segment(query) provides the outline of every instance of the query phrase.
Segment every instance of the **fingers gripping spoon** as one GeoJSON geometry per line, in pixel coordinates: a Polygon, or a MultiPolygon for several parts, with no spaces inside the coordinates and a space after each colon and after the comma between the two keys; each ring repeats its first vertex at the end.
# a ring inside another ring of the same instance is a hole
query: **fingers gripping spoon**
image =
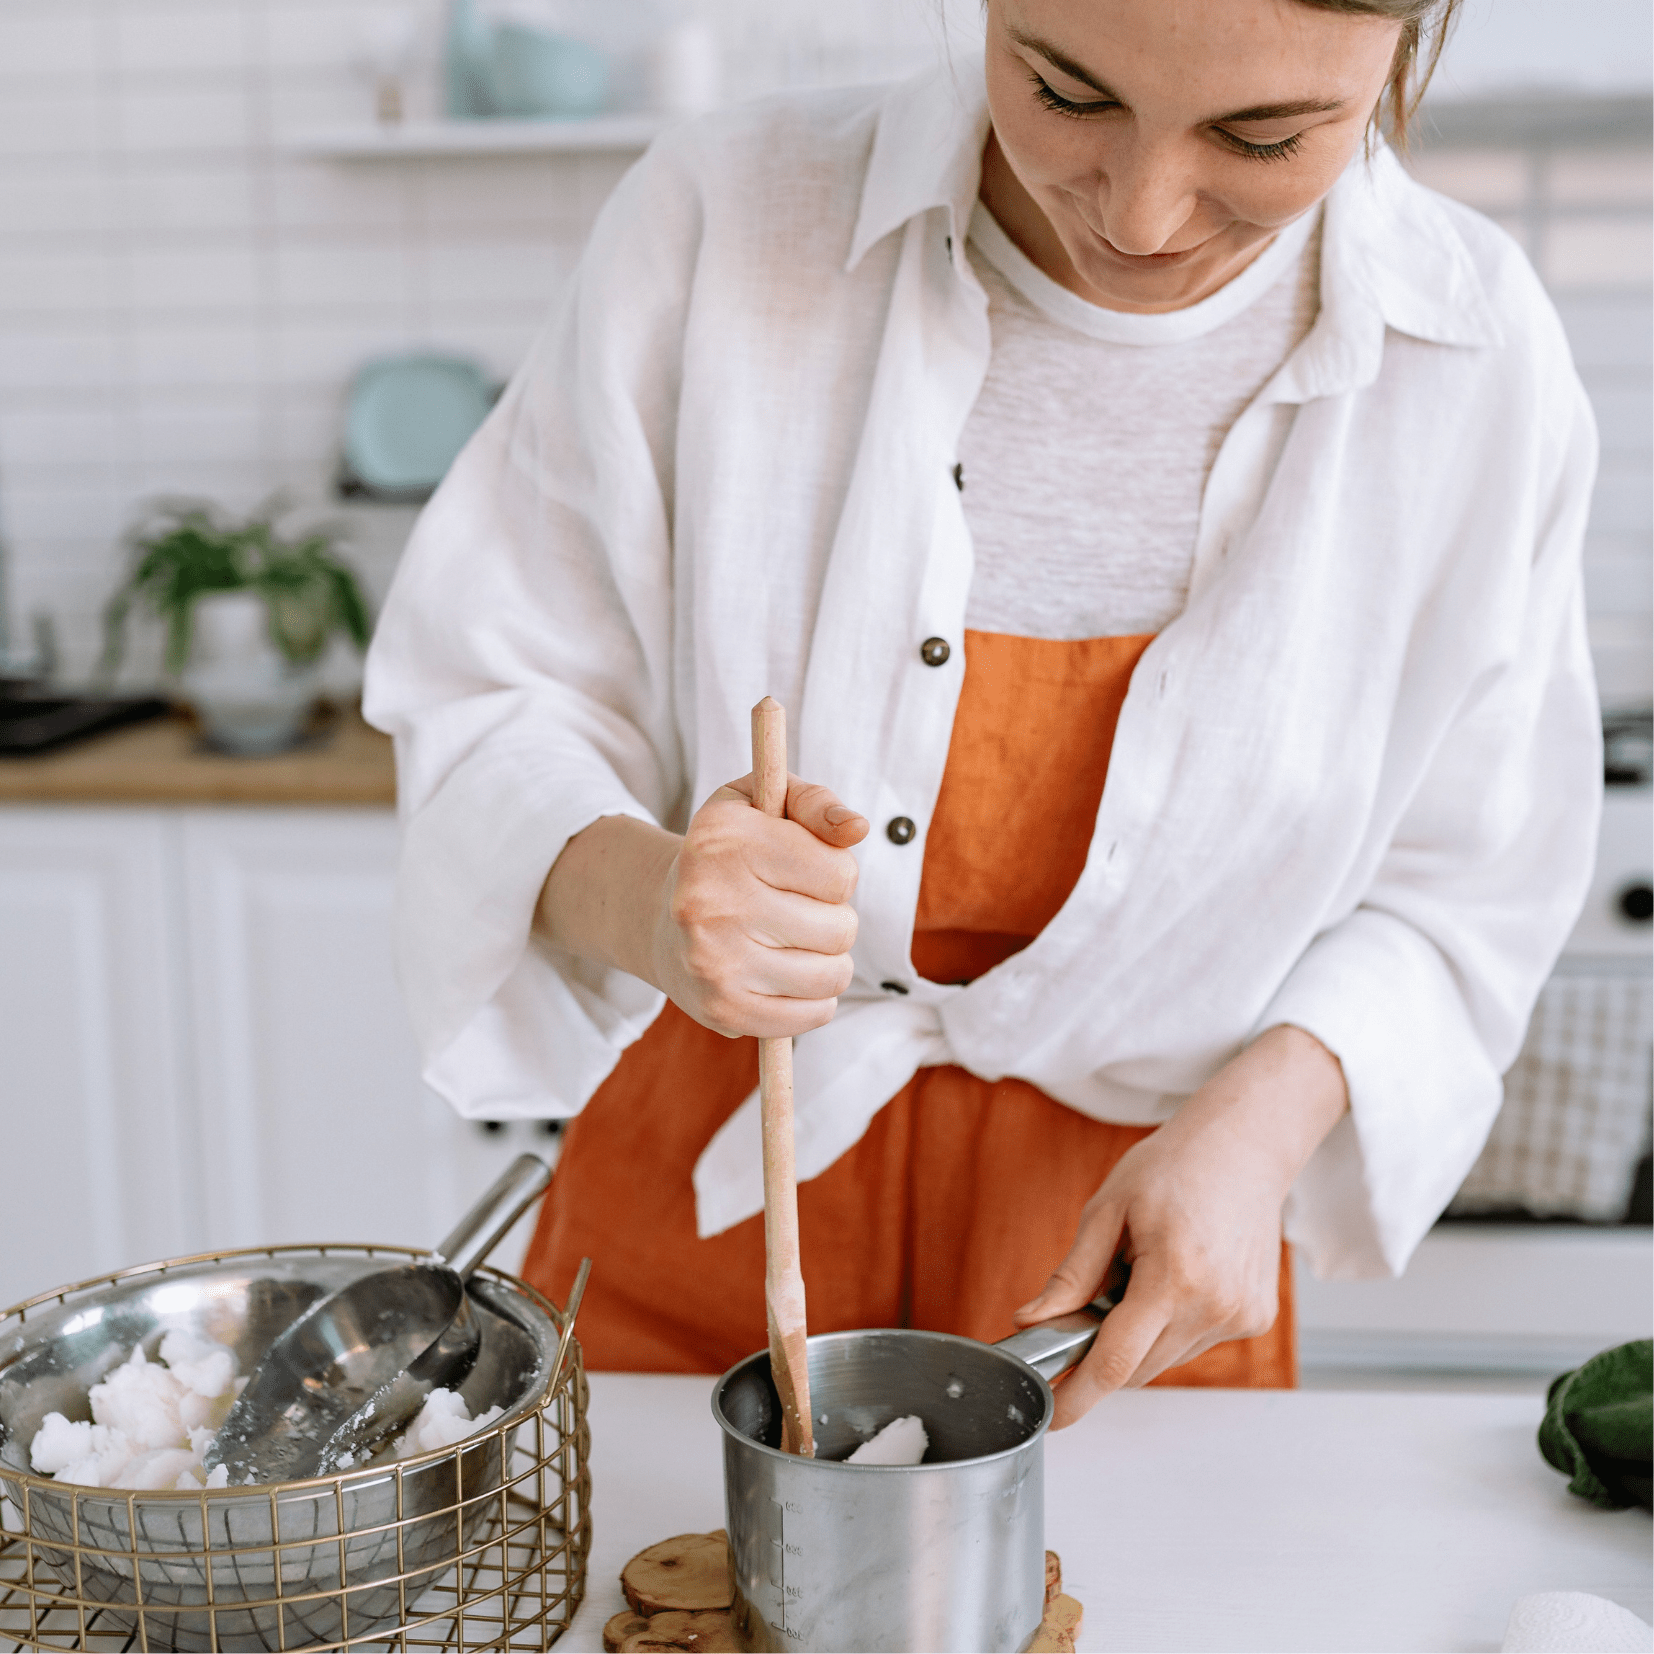
{"type": "MultiPolygon", "coordinates": [[[[772,1375],[782,1408],[782,1451],[813,1458],[814,1448],[809,1386],[805,1295],[800,1264],[794,1147],[791,1038],[780,1037],[759,1041],[766,1261],[765,1292],[772,1375]]],[[[785,813],[788,775],[784,708],[768,695],[752,711],[754,804],[766,814],[780,819],[785,813]]]]}
{"type": "Polygon", "coordinates": [[[550,1181],[551,1169],[533,1155],[519,1156],[427,1259],[366,1275],[310,1306],[267,1350],[204,1457],[208,1470],[226,1464],[231,1485],[302,1479],[322,1473],[325,1453],[332,1468],[348,1467],[345,1452],[358,1460],[390,1431],[406,1423],[434,1388],[462,1383],[476,1357],[481,1332],[466,1295],[465,1282],[550,1181]]]}

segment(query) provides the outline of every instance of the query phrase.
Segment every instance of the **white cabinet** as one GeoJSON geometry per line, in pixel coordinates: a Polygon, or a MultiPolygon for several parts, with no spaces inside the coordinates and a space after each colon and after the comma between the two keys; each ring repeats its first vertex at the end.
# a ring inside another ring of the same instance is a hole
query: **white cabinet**
{"type": "MultiPolygon", "coordinates": [[[[390,959],[396,825],[390,811],[335,809],[140,809],[35,807],[0,809],[0,1189],[4,1190],[0,1307],[40,1290],[141,1261],[203,1250],[287,1242],[434,1242],[515,1151],[555,1146],[526,1122],[492,1134],[459,1119],[424,1087],[390,959]]],[[[524,1227],[495,1258],[513,1268],[527,1239],[524,1227]]]]}
{"type": "Polygon", "coordinates": [[[199,1175],[184,1114],[178,954],[180,916],[170,896],[169,844],[160,816],[150,811],[0,811],[0,1220],[0,1302],[9,1303],[32,1291],[177,1250],[192,1240],[189,1188],[199,1175]]]}
{"type": "Polygon", "coordinates": [[[394,821],[384,812],[286,811],[186,814],[181,823],[193,1060],[205,1164],[214,1169],[201,1190],[207,1231],[218,1245],[335,1240],[434,1241],[426,1213],[449,1207],[451,1169],[443,1150],[447,1111],[424,1091],[392,973],[390,949],[394,821]]]}

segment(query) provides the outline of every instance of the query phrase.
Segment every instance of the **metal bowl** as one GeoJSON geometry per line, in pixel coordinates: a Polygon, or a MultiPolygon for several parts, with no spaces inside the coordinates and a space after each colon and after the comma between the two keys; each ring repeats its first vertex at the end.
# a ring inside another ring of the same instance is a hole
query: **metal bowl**
{"type": "MultiPolygon", "coordinates": [[[[66,1587],[61,1600],[96,1610],[100,1632],[114,1624],[137,1631],[139,1646],[180,1650],[288,1649],[353,1640],[384,1626],[404,1623],[419,1594],[466,1557],[474,1535],[489,1517],[506,1520],[507,1468],[520,1425],[542,1430],[560,1329],[542,1299],[498,1271],[478,1271],[469,1290],[483,1328],[478,1361],[460,1390],[473,1415],[498,1404],[507,1411],[495,1425],[453,1447],[340,1475],[248,1488],[156,1493],[81,1488],[30,1474],[28,1446],[47,1412],[89,1419],[88,1390],[141,1343],[152,1358],[167,1332],[179,1327],[228,1345],[247,1374],[274,1338],[316,1298],[412,1252],[390,1249],[284,1248],[149,1266],[30,1302],[0,1318],[0,1487],[20,1513],[35,1559],[66,1587]]],[[[577,1360],[569,1360],[559,1389],[578,1382],[577,1360]]]]}

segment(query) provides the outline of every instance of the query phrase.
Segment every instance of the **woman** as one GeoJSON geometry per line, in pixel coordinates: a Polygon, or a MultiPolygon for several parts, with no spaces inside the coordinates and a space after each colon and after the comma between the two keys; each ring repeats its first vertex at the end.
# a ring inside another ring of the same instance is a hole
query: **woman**
{"type": "Polygon", "coordinates": [[[370,661],[369,716],[396,736],[406,829],[399,949],[429,1082],[470,1116],[575,1116],[527,1268],[559,1292],[583,1251],[596,1261],[581,1332],[593,1366],[714,1371],[764,1343],[754,1036],[795,1035],[801,1226],[812,1329],[903,1323],[990,1337],[1085,1302],[1119,1251],[1133,1262],[1129,1291],[1058,1404],[1063,1423],[1121,1384],[1293,1382],[1285,1233],[1324,1275],[1398,1271],[1479,1150],[1533,1001],[1584,895],[1601,770],[1578,567],[1595,438],[1558,324],[1529,267],[1498,229],[1413,184],[1370,131],[1381,104],[1404,122],[1421,39],[1444,28],[1451,0],[988,0],[985,71],[750,105],[672,133],[619,186],[535,354],[431,504],[408,550],[370,661]],[[796,774],[784,822],[749,807],[747,709],[768,691],[790,709],[796,774]]]}

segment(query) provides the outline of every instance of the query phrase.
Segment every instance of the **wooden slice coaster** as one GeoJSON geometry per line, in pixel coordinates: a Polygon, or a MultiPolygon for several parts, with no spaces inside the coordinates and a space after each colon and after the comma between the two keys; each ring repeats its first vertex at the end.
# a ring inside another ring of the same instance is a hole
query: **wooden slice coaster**
{"type": "Polygon", "coordinates": [[[1061,1561],[1056,1552],[1047,1550],[1045,1554],[1045,1609],[1042,1621],[1033,1638],[1026,1646],[1025,1654],[1075,1654],[1077,1637],[1083,1618],[1083,1607],[1077,1600],[1062,1593],[1061,1561]]]}
{"type": "Polygon", "coordinates": [[[679,1535],[651,1546],[634,1556],[621,1571],[621,1582],[628,1602],[635,1613],[647,1618],[669,1611],[691,1612],[728,1609],[733,1601],[726,1532],[720,1529],[711,1533],[679,1535]]]}
{"type": "MultiPolygon", "coordinates": [[[[739,1648],[730,1611],[733,1600],[725,1530],[704,1534],[685,1534],[657,1543],[634,1556],[621,1571],[621,1583],[630,1608],[610,1619],[603,1630],[603,1647],[610,1654],[651,1654],[655,1651],[692,1651],[696,1654],[734,1654],[739,1648]]],[[[1062,1593],[1061,1564],[1056,1552],[1045,1552],[1045,1614],[1026,1654],[1073,1654],[1084,1611],[1077,1600],[1062,1593]]]]}
{"type": "Polygon", "coordinates": [[[736,1654],[740,1647],[735,1639],[730,1615],[727,1610],[669,1611],[645,1619],[631,1613],[614,1616],[604,1628],[604,1648],[611,1651],[665,1651],[692,1650],[702,1654],[736,1654]]]}

